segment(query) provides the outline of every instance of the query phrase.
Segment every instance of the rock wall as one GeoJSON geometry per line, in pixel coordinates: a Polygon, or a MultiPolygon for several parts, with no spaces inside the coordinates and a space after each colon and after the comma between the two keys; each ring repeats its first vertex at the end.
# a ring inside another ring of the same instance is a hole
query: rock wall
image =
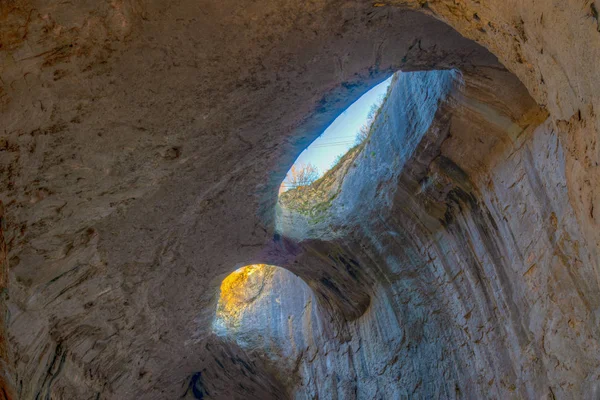
{"type": "Polygon", "coordinates": [[[600,228],[597,216],[599,177],[598,63],[600,48],[597,1],[406,1],[370,3],[360,1],[296,2],[273,0],[244,5],[230,1],[125,1],[65,3],[15,0],[0,4],[0,200],[4,203],[3,230],[10,264],[7,306],[9,379],[17,398],[110,399],[244,396],[243,389],[226,386],[232,379],[248,388],[247,398],[281,397],[283,392],[300,397],[318,393],[323,397],[423,396],[462,397],[595,397],[597,375],[596,324],[600,228]],[[411,80],[406,86],[419,102],[391,113],[380,140],[371,142],[356,170],[347,175],[333,210],[346,210],[315,223],[277,210],[277,188],[294,159],[343,109],[375,83],[396,71],[455,69],[460,72],[426,75],[427,91],[411,80]],[[233,269],[253,262],[285,266],[305,281],[314,297],[314,327],[301,334],[316,337],[310,357],[298,357],[297,377],[283,389],[265,354],[259,356],[211,334],[219,284],[233,269]]]}
{"type": "Polygon", "coordinates": [[[14,384],[12,374],[12,368],[10,362],[7,329],[7,317],[6,300],[8,296],[8,270],[7,249],[4,239],[3,228],[4,206],[0,201],[0,400],[10,400],[14,398],[13,390],[14,384]]]}

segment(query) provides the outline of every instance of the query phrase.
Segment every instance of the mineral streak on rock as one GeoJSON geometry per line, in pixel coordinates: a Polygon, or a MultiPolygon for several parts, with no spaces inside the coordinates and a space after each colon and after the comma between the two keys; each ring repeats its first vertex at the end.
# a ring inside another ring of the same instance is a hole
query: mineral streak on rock
{"type": "Polygon", "coordinates": [[[598,1],[467,0],[315,1],[266,0],[261,2],[124,0],[85,2],[0,1],[0,200],[3,204],[0,249],[0,399],[189,399],[566,398],[596,398],[600,392],[600,281],[600,106],[598,1]],[[295,159],[339,114],[368,89],[397,70],[402,70],[365,146],[348,158],[312,201],[301,194],[302,208],[278,201],[278,187],[295,159]],[[218,329],[219,287],[236,268],[257,264],[278,266],[261,281],[230,329],[218,329]]]}

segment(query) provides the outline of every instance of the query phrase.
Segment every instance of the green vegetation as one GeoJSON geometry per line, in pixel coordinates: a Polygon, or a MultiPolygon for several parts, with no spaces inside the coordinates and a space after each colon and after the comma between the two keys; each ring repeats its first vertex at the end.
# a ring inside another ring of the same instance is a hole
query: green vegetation
{"type": "Polygon", "coordinates": [[[299,212],[308,216],[313,217],[313,221],[316,222],[323,218],[334,200],[338,195],[341,183],[347,171],[352,165],[356,157],[362,149],[365,144],[360,144],[355,146],[342,156],[334,166],[320,178],[311,184],[291,189],[280,194],[280,202],[285,207],[299,212]]]}
{"type": "MultiPolygon", "coordinates": [[[[311,223],[318,223],[324,220],[333,202],[339,193],[344,177],[349,169],[357,165],[356,159],[368,142],[374,127],[377,122],[383,106],[387,100],[395,83],[398,79],[398,74],[395,74],[384,98],[370,112],[367,122],[362,126],[357,134],[356,145],[338,158],[332,168],[320,178],[311,183],[298,186],[285,192],[281,192],[279,197],[281,205],[288,209],[296,211],[311,218],[311,223]]],[[[375,158],[375,152],[371,151],[370,156],[375,158]]],[[[384,124],[389,117],[385,115],[384,124]]]]}

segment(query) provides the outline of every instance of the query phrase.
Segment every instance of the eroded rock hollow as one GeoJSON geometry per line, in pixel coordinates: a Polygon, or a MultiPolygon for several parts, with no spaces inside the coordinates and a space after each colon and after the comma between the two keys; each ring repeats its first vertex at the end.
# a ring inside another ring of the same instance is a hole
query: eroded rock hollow
{"type": "Polygon", "coordinates": [[[114,0],[109,2],[6,1],[0,5],[0,399],[270,399],[523,398],[592,399],[600,395],[600,146],[600,26],[597,1],[440,0],[272,2],[114,0]],[[291,194],[278,196],[278,187],[297,156],[345,109],[365,91],[398,70],[367,141],[310,191],[317,196],[300,205],[291,194]]]}

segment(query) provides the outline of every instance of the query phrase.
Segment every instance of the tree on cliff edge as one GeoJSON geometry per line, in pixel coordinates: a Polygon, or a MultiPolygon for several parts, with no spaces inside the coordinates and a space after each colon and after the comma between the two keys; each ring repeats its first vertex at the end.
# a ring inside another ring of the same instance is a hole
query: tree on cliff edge
{"type": "Polygon", "coordinates": [[[297,188],[301,186],[307,186],[311,184],[319,178],[320,174],[318,168],[309,162],[308,164],[293,165],[282,184],[282,188],[289,189],[293,189],[297,188]]]}

